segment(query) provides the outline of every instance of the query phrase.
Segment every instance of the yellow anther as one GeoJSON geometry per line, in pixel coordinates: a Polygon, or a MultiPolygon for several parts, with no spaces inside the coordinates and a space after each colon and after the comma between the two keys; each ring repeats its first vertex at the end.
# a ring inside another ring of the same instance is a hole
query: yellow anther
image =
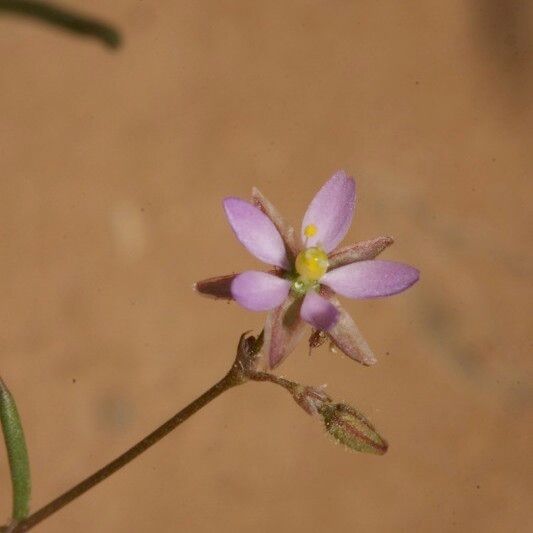
{"type": "Polygon", "coordinates": [[[308,224],[304,229],[304,234],[306,237],[310,237],[314,236],[317,232],[318,231],[317,227],[313,224],[308,224]]]}
{"type": "Polygon", "coordinates": [[[302,251],[298,255],[295,262],[295,266],[296,270],[301,277],[305,279],[315,281],[320,279],[326,272],[329,264],[327,254],[321,249],[317,247],[313,247],[302,251]]]}

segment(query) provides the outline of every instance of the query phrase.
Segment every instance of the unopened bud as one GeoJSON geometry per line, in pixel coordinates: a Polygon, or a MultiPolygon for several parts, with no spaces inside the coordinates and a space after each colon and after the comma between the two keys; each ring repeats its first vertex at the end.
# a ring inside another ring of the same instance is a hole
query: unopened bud
{"type": "Polygon", "coordinates": [[[331,403],[331,400],[325,392],[323,387],[315,387],[300,385],[298,384],[291,392],[295,401],[310,415],[320,415],[320,413],[324,408],[325,404],[331,403]]]}
{"type": "Polygon", "coordinates": [[[320,413],[323,418],[327,432],[338,442],[355,451],[382,455],[388,450],[388,444],[376,431],[374,427],[367,418],[354,408],[345,404],[341,404],[323,403],[320,409],[320,413]]]}

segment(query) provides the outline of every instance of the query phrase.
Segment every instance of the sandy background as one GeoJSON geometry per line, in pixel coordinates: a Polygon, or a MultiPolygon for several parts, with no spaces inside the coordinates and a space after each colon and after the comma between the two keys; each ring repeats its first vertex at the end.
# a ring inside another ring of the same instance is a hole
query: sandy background
{"type": "MultiPolygon", "coordinates": [[[[383,257],[418,265],[423,277],[416,288],[392,299],[345,303],[379,358],[379,365],[367,369],[323,347],[310,358],[303,344],[278,372],[308,384],[328,383],[329,393],[364,410],[391,444],[386,457],[349,454],[325,437],[320,425],[298,408],[282,390],[267,384],[251,384],[227,393],[127,468],[43,524],[42,532],[344,532],[526,532],[531,524],[531,436],[532,418],[530,198],[531,186],[532,3],[525,1],[232,1],[73,1],[62,3],[105,17],[120,26],[126,42],[118,52],[28,21],[0,16],[0,169],[0,371],[17,398],[31,450],[34,510],[118,454],[216,381],[230,364],[241,331],[260,328],[264,315],[198,297],[190,290],[194,280],[259,265],[234,239],[219,204],[226,194],[246,196],[255,184],[297,225],[313,193],[337,168],[346,168],[358,181],[358,211],[346,242],[392,233],[397,242],[383,257]]],[[[10,507],[6,460],[0,456],[0,515],[7,519],[10,507]]]]}

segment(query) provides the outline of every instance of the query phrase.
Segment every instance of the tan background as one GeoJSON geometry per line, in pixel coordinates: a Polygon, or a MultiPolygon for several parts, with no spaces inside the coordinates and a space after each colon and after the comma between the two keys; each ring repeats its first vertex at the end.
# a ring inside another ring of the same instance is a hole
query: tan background
{"type": "MultiPolygon", "coordinates": [[[[358,181],[358,212],[346,242],[392,233],[397,242],[383,257],[413,263],[423,272],[420,284],[400,297],[370,302],[345,302],[379,358],[379,365],[367,369],[322,347],[310,359],[303,344],[279,372],[309,384],[327,383],[330,394],[361,407],[391,443],[384,458],[345,453],[279,389],[267,384],[251,384],[224,395],[140,459],[42,525],[42,532],[341,532],[526,532],[531,524],[531,453],[532,401],[530,252],[531,84],[532,3],[525,1],[219,1],[75,1],[63,2],[115,21],[124,32],[125,44],[118,52],[28,21],[0,17],[1,82],[0,117],[0,372],[16,395],[25,425],[33,465],[34,510],[115,456],[217,380],[229,365],[240,332],[260,328],[263,315],[198,297],[190,288],[194,280],[258,265],[235,240],[222,213],[221,198],[229,193],[246,197],[256,184],[296,225],[317,188],[338,168],[346,168],[358,181]]],[[[0,459],[0,515],[7,520],[10,505],[6,461],[0,459]]]]}

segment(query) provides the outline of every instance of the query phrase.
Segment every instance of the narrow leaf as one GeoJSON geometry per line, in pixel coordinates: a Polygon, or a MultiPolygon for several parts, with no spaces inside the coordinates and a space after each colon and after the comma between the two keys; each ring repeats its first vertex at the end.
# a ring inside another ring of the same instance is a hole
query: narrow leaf
{"type": "Polygon", "coordinates": [[[28,455],[21,422],[14,399],[0,377],[0,418],[6,446],[10,469],[13,493],[13,506],[12,517],[14,521],[19,521],[27,517],[29,513],[29,503],[31,491],[30,471],[28,455]]]}

